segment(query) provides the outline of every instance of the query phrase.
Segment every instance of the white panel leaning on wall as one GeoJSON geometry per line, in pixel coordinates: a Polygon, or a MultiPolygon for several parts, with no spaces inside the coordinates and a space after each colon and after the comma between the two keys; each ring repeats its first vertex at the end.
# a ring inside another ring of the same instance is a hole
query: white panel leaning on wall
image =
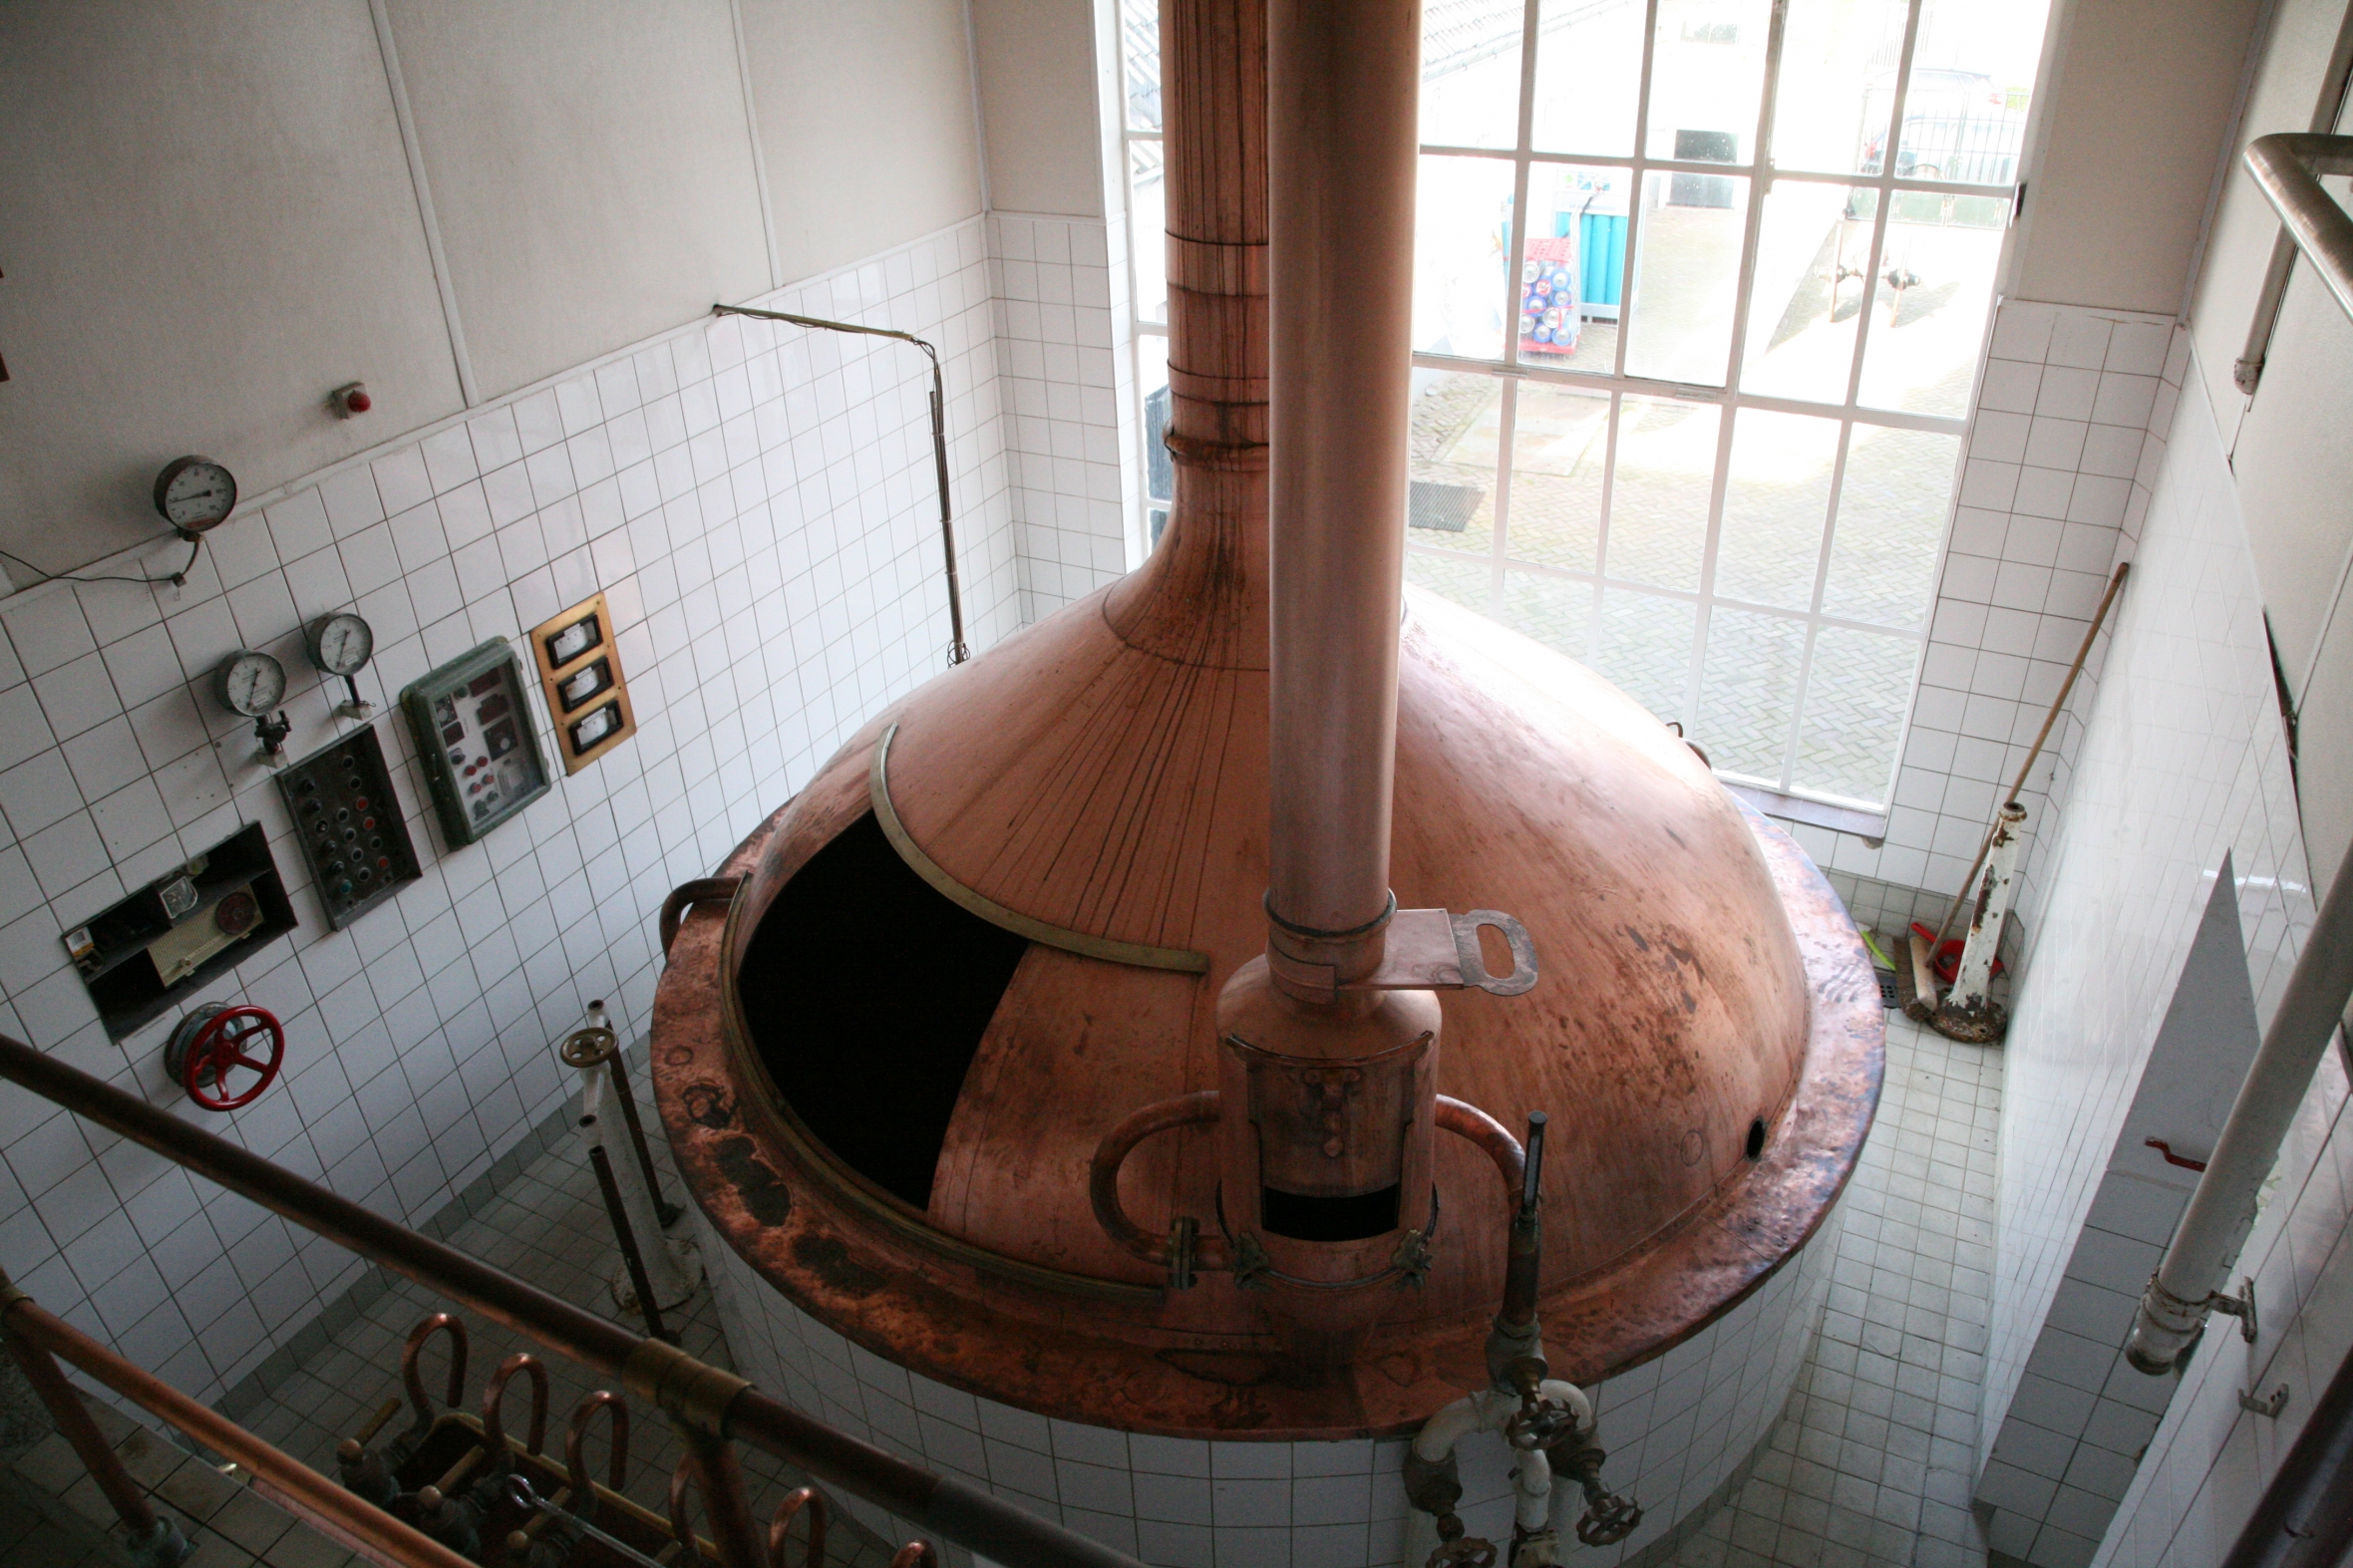
{"type": "MultiPolygon", "coordinates": [[[[111,1043],[59,936],[251,820],[264,823],[290,888],[305,874],[269,772],[249,763],[251,728],[212,702],[211,670],[238,646],[273,652],[287,670],[295,759],[349,731],[301,648],[302,626],[325,612],[356,607],[376,631],[377,660],[362,676],[425,875],[347,930],[330,934],[309,886],[293,888],[300,928],[189,998],[262,1004],[286,1023],[285,1077],[256,1102],[203,1124],[362,1203],[413,1222],[430,1215],[563,1100],[551,1049],[591,997],[607,999],[627,1035],[645,1029],[655,974],[652,919],[670,886],[705,872],[873,711],[941,669],[948,640],[922,358],[896,343],[730,320],[699,322],[285,489],[214,531],[183,588],[48,583],[0,603],[0,1030],[178,1108],[161,1066],[163,1039],[184,1008],[111,1043]],[[403,723],[389,711],[403,685],[488,638],[509,638],[600,587],[612,603],[641,733],[471,848],[446,853],[403,723]]],[[[12,1087],[0,1087],[0,1258],[42,1303],[202,1399],[234,1385],[358,1276],[350,1257],[12,1087]]],[[[984,648],[1020,624],[982,222],[978,218],[757,303],[796,312],[878,321],[927,335],[942,349],[969,637],[984,648]]],[[[133,572],[177,566],[175,545],[128,561],[133,572]]]]}

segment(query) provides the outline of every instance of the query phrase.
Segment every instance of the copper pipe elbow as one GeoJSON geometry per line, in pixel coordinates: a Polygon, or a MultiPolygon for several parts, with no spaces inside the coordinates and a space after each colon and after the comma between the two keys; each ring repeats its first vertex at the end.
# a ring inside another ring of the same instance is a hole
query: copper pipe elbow
{"type": "MultiPolygon", "coordinates": [[[[1099,1144],[1090,1166],[1090,1201],[1099,1224],[1114,1242],[1142,1261],[1169,1268],[1179,1289],[1191,1270],[1223,1271],[1231,1267],[1222,1238],[1201,1239],[1194,1244],[1189,1258],[1173,1257],[1172,1238],[1148,1232],[1127,1215],[1118,1193],[1119,1173],[1128,1155],[1147,1137],[1188,1125],[1216,1122],[1221,1110],[1218,1091],[1201,1091],[1142,1107],[1116,1123],[1099,1144]]],[[[1189,1228],[1180,1219],[1177,1228],[1189,1228]]]]}
{"type": "Polygon", "coordinates": [[[1525,1168],[1525,1153],[1519,1141],[1501,1123],[1479,1107],[1443,1095],[1435,1097],[1435,1126],[1471,1141],[1487,1153],[1503,1177],[1510,1200],[1515,1205],[1519,1199],[1525,1168]]]}

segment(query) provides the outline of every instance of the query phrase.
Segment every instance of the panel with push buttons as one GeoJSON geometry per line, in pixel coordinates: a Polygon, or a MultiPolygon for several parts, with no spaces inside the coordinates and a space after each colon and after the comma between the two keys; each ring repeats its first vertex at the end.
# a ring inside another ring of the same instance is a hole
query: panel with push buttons
{"type": "Polygon", "coordinates": [[[421,873],[375,727],[368,725],[282,773],[276,779],[331,928],[349,925],[421,873]]]}

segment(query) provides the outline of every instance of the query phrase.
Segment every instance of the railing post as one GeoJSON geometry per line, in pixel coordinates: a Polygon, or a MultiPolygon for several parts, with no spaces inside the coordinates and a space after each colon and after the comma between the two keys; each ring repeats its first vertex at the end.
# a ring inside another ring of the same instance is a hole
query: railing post
{"type": "Polygon", "coordinates": [[[111,1504],[130,1535],[130,1549],[140,1568],[171,1568],[191,1555],[193,1549],[174,1521],[157,1512],[147,1494],[100,1431],[81,1399],[47,1350],[7,1328],[7,1315],[30,1298],[0,1272],[0,1335],[54,1420],[111,1504]]]}
{"type": "MultiPolygon", "coordinates": [[[[702,1496],[713,1540],[727,1568],[767,1568],[767,1544],[754,1523],[741,1465],[727,1439],[706,1433],[687,1421],[674,1418],[672,1424],[686,1450],[686,1458],[702,1496]]],[[[691,1561],[694,1548],[691,1539],[682,1544],[691,1561]]]]}

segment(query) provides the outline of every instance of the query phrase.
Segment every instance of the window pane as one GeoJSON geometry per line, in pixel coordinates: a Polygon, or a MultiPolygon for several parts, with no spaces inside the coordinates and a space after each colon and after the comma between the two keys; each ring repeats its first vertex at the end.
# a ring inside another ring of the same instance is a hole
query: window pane
{"type": "Polygon", "coordinates": [[[1717,771],[1738,774],[1779,787],[1795,704],[1806,629],[1805,621],[1718,606],[1711,612],[1703,672],[1699,718],[1690,736],[1706,751],[1717,771]]]}
{"type": "Polygon", "coordinates": [[[1875,168],[1889,114],[1890,87],[1899,64],[1908,6],[1901,0],[1792,0],[1786,23],[1773,135],[1773,157],[1777,167],[1842,172],[1875,168]]]}
{"type": "Polygon", "coordinates": [[[1518,359],[1523,363],[1611,374],[1615,369],[1627,232],[1627,194],[1630,176],[1622,170],[1539,163],[1530,166],[1528,196],[1530,229],[1522,260],[1518,305],[1518,359]]]}
{"type": "Polygon", "coordinates": [[[1522,0],[1428,0],[1423,16],[1420,140],[1428,145],[1511,149],[1516,146],[1524,8],[1522,0]]]}
{"type": "Polygon", "coordinates": [[[1449,549],[1484,554],[1493,548],[1495,518],[1494,507],[1501,444],[1501,413],[1505,384],[1499,379],[1483,375],[1414,370],[1415,394],[1410,413],[1409,539],[1449,549]]]}
{"type": "Polygon", "coordinates": [[[1899,136],[1895,172],[1903,176],[1992,184],[2014,183],[2043,36],[2048,0],[1930,0],[1924,5],[1899,136]]]}
{"type": "Polygon", "coordinates": [[[1713,595],[1805,611],[1811,609],[1841,430],[1836,420],[1744,409],[1736,417],[1713,595]]]}
{"type": "Polygon", "coordinates": [[[1689,602],[1609,586],[1604,589],[1591,666],[1666,723],[1683,719],[1697,608],[1689,602]]]}
{"type": "Polygon", "coordinates": [[[1144,413],[1143,450],[1148,544],[1158,546],[1173,498],[1174,466],[1164,440],[1172,411],[1167,364],[1168,339],[1157,334],[1138,334],[1136,341],[1138,405],[1144,413]]]}
{"type": "Polygon", "coordinates": [[[1161,80],[1161,60],[1158,0],[1124,0],[1120,8],[1126,68],[1125,81],[1128,124],[1131,129],[1154,131],[1162,129],[1161,80]]]}
{"type": "Polygon", "coordinates": [[[1540,12],[1532,146],[1541,151],[1623,156],[1632,153],[1641,66],[1645,6],[1641,0],[1543,0],[1540,12]]]}
{"type": "Polygon", "coordinates": [[[1134,260],[1137,288],[1136,310],[1139,321],[1167,322],[1167,225],[1163,144],[1155,141],[1130,144],[1130,220],[1135,252],[1134,260]]]}
{"type": "Polygon", "coordinates": [[[1881,266],[1874,282],[1871,323],[1856,400],[1863,406],[1965,418],[2009,207],[2007,199],[1899,190],[1892,192],[1881,266]]]}
{"type": "Polygon", "coordinates": [[[1494,360],[1502,359],[1513,166],[1509,159],[1425,157],[1419,160],[1413,342],[1415,350],[1494,360]]]}
{"type": "Polygon", "coordinates": [[[1732,176],[1655,172],[1644,176],[1626,370],[1630,375],[1708,386],[1722,386],[1726,377],[1749,180],[1732,176]]]}
{"type": "Polygon", "coordinates": [[[1513,570],[1506,571],[1504,621],[1513,629],[1580,662],[1585,660],[1593,607],[1593,585],[1513,570]]]}
{"type": "Polygon", "coordinates": [[[1920,646],[1915,640],[1827,626],[1818,633],[1810,670],[1792,786],[1877,806],[1886,799],[1920,646]]]}
{"type": "Polygon", "coordinates": [[[1406,581],[1484,614],[1491,613],[1492,568],[1485,562],[1454,559],[1409,548],[1405,558],[1406,581]]]}
{"type": "Polygon", "coordinates": [[[1766,196],[1741,378],[1744,392],[1844,405],[1851,372],[1856,325],[1864,298],[1872,228],[1868,191],[1783,179],[1766,196]]]}
{"type": "Polygon", "coordinates": [[[1730,163],[1753,162],[1770,15],[1769,0],[1660,0],[1646,151],[1651,157],[1730,163]]]}
{"type": "Polygon", "coordinates": [[[1622,400],[1608,519],[1605,572],[1614,578],[1689,590],[1698,588],[1722,411],[1712,406],[1628,397],[1622,400]]]}
{"type": "Polygon", "coordinates": [[[1840,498],[1823,609],[1826,616],[1916,630],[1924,625],[1960,442],[1958,436],[1857,426],[1852,429],[1840,498]]]}
{"type": "Polygon", "coordinates": [[[1513,426],[1512,481],[1508,523],[1509,553],[1522,559],[1589,572],[1597,571],[1608,440],[1609,395],[1525,381],[1518,386],[1513,426]]]}

